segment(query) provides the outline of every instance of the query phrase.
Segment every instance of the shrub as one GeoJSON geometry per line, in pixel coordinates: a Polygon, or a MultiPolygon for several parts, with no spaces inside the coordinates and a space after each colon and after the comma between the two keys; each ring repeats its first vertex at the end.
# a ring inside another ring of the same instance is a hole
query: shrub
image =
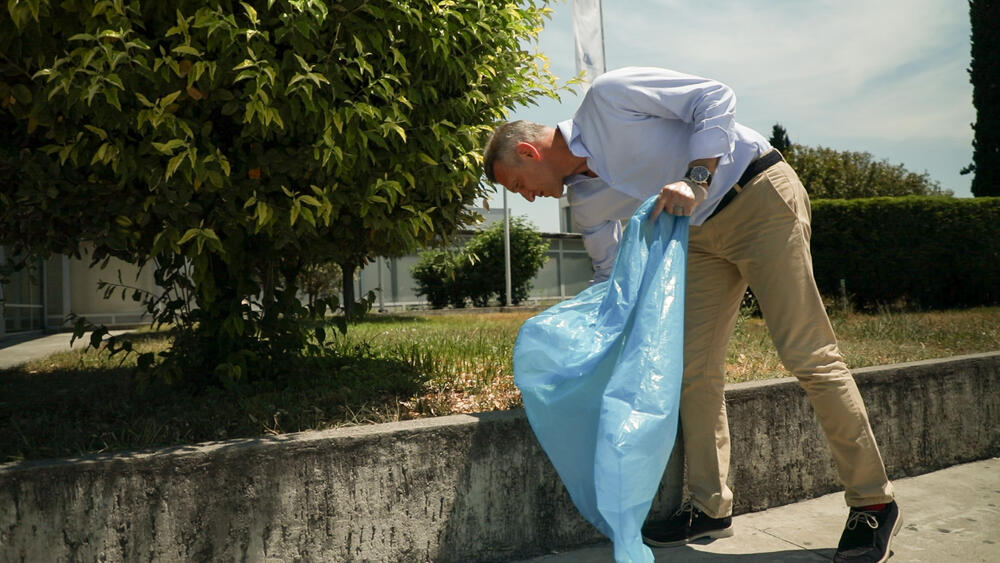
{"type": "Polygon", "coordinates": [[[372,257],[402,255],[468,222],[467,206],[483,193],[479,183],[482,140],[506,109],[553,92],[554,79],[523,44],[535,37],[547,12],[543,2],[325,2],[318,0],[164,0],[140,2],[136,0],[9,0],[0,27],[0,242],[14,255],[29,258],[57,252],[78,256],[81,241],[93,242],[95,262],[114,257],[153,267],[166,296],[189,295],[191,299],[146,297],[156,322],[177,323],[182,329],[167,364],[176,376],[239,378],[251,373],[266,375],[280,372],[285,361],[300,354],[311,333],[302,320],[319,317],[337,302],[319,299],[307,308],[298,300],[304,269],[333,261],[343,270],[345,307],[352,303],[353,272],[372,257]]]}
{"type": "Polygon", "coordinates": [[[421,253],[417,264],[411,267],[411,273],[418,285],[417,294],[425,297],[433,308],[438,309],[443,308],[450,304],[460,307],[465,305],[465,295],[457,289],[456,275],[460,262],[464,256],[461,252],[439,249],[432,249],[421,253]]]}
{"type": "MultiPolygon", "coordinates": [[[[506,278],[504,252],[504,223],[497,223],[487,229],[474,234],[462,250],[431,250],[421,253],[419,262],[410,270],[418,284],[417,294],[426,296],[432,307],[441,308],[449,304],[458,307],[464,307],[467,298],[476,306],[485,307],[495,296],[501,304],[506,302],[506,278]]],[[[522,218],[513,218],[510,226],[512,304],[518,304],[527,299],[531,289],[531,280],[547,259],[548,244],[534,227],[522,218]]]]}
{"type": "MultiPolygon", "coordinates": [[[[473,258],[463,265],[463,271],[458,275],[465,280],[470,291],[470,297],[477,306],[485,306],[492,297],[496,296],[500,303],[506,303],[506,282],[504,240],[504,226],[502,222],[497,222],[485,230],[473,236],[463,250],[473,258]]],[[[543,239],[539,231],[523,218],[517,217],[510,220],[511,303],[516,305],[528,298],[531,288],[531,280],[547,259],[548,242],[543,239]]]]}
{"type": "Polygon", "coordinates": [[[941,308],[999,304],[1000,297],[1000,198],[957,199],[953,198],[912,196],[900,198],[878,198],[847,200],[820,200],[813,202],[812,249],[816,279],[821,292],[828,295],[840,295],[840,279],[845,280],[846,289],[854,304],[863,308],[899,303],[926,308],[941,308]]]}

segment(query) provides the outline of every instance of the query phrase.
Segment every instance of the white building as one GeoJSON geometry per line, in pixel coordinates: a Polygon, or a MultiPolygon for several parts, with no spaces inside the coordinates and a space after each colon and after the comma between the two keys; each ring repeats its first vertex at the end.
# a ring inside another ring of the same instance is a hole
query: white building
{"type": "MultiPolygon", "coordinates": [[[[62,330],[71,326],[67,319],[71,313],[88,318],[92,323],[118,327],[142,325],[149,320],[141,304],[130,299],[122,300],[118,294],[106,300],[98,289],[98,281],[116,282],[120,279],[126,284],[149,291],[156,291],[151,269],[140,271],[137,266],[113,259],[103,268],[91,268],[89,258],[75,259],[59,254],[46,260],[39,260],[13,275],[9,283],[0,286],[0,339],[10,334],[62,330]]],[[[4,248],[0,246],[0,263],[5,259],[4,248]]]]}
{"type": "MultiPolygon", "coordinates": [[[[0,339],[12,334],[66,330],[72,326],[67,320],[70,314],[85,317],[93,324],[114,327],[137,326],[151,322],[141,303],[128,299],[122,300],[119,291],[107,300],[98,288],[98,281],[118,283],[119,279],[126,285],[153,292],[158,291],[150,267],[140,271],[137,266],[113,259],[103,268],[91,268],[89,257],[74,259],[60,255],[36,263],[12,276],[11,282],[0,287],[0,339]]],[[[533,280],[530,300],[568,299],[586,288],[592,276],[591,262],[584,248],[580,235],[564,232],[541,234],[549,243],[548,260],[533,280]]],[[[356,295],[362,296],[376,289],[376,309],[383,310],[424,307],[427,301],[416,294],[417,286],[410,273],[410,268],[418,262],[418,254],[397,258],[377,259],[361,271],[355,281],[356,295]]],[[[483,228],[503,219],[503,210],[476,209],[486,219],[478,228],[483,228]]],[[[460,244],[473,235],[475,230],[462,233],[456,239],[460,244]]],[[[0,245],[0,264],[4,259],[4,249],[0,245]]],[[[562,227],[569,227],[563,220],[562,227]]]]}
{"type": "MultiPolygon", "coordinates": [[[[558,233],[542,233],[542,237],[549,242],[548,259],[532,281],[532,288],[529,299],[540,300],[565,299],[575,295],[587,287],[593,275],[591,261],[583,245],[581,235],[573,233],[562,232],[558,233]]],[[[386,310],[396,308],[413,308],[425,306],[427,301],[417,294],[417,285],[409,270],[419,261],[418,253],[400,258],[377,259],[362,270],[356,280],[355,290],[357,297],[375,289],[377,296],[375,310],[386,310]]],[[[464,231],[456,237],[457,244],[461,245],[477,231],[503,220],[503,210],[477,208],[474,210],[484,216],[485,221],[472,230],[464,231]]]]}

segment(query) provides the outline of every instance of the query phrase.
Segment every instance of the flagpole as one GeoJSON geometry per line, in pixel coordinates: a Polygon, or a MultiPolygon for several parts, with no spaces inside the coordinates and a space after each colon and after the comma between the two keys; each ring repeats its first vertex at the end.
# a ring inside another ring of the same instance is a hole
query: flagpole
{"type": "Polygon", "coordinates": [[[507,199],[507,190],[502,187],[503,195],[504,219],[504,248],[505,270],[505,305],[509,307],[512,302],[511,294],[512,290],[511,260],[510,237],[510,216],[507,199]]]}

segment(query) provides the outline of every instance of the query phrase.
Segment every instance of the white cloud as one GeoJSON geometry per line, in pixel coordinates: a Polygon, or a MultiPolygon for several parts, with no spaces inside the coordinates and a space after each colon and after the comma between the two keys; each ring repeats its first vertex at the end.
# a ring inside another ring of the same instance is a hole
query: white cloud
{"type": "Polygon", "coordinates": [[[967,135],[971,107],[968,80],[964,70],[968,63],[968,6],[951,0],[843,0],[835,2],[740,2],[732,0],[652,0],[645,2],[605,3],[605,28],[610,66],[645,64],[664,66],[717,78],[733,85],[741,99],[741,114],[769,104],[787,116],[782,119],[806,119],[834,124],[860,135],[967,135]],[[880,122],[890,126],[880,131],[880,122]]]}

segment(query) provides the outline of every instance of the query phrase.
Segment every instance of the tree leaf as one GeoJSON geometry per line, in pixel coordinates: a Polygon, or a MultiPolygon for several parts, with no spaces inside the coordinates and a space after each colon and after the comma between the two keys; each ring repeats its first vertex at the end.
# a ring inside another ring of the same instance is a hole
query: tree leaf
{"type": "Polygon", "coordinates": [[[170,159],[166,168],[165,174],[165,178],[169,179],[176,171],[185,158],[188,156],[188,152],[181,152],[176,155],[170,159]]]}
{"type": "Polygon", "coordinates": [[[191,228],[186,231],[176,243],[179,245],[182,245],[193,239],[199,235],[203,231],[199,228],[191,228]]]}
{"type": "Polygon", "coordinates": [[[11,88],[11,93],[18,102],[22,104],[30,104],[33,98],[31,90],[23,84],[16,84],[11,88]]]}
{"type": "Polygon", "coordinates": [[[189,55],[198,57],[202,56],[202,52],[195,48],[188,45],[180,45],[173,48],[171,52],[178,54],[189,55]]]}
{"type": "Polygon", "coordinates": [[[159,99],[159,105],[162,107],[166,107],[172,104],[181,94],[183,90],[178,90],[174,92],[163,97],[159,99]]]}
{"type": "Polygon", "coordinates": [[[106,140],[108,136],[106,131],[99,127],[89,124],[85,124],[84,128],[98,136],[102,140],[106,140]]]}
{"type": "Polygon", "coordinates": [[[185,146],[185,142],[179,139],[172,139],[164,143],[152,142],[154,148],[163,154],[170,155],[178,148],[185,146]]]}
{"type": "Polygon", "coordinates": [[[258,25],[259,23],[257,11],[251,6],[245,2],[239,2],[243,7],[248,18],[254,25],[258,25]]]}

